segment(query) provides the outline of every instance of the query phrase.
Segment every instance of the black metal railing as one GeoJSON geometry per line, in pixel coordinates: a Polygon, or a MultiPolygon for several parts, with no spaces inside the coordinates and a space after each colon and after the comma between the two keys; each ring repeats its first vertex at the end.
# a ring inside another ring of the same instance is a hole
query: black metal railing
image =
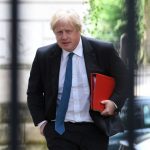
{"type": "Polygon", "coordinates": [[[10,138],[10,149],[13,150],[18,150],[18,144],[19,126],[19,119],[18,115],[19,113],[18,108],[19,110],[18,101],[18,72],[17,68],[18,64],[18,45],[17,41],[18,29],[18,21],[17,23],[18,15],[18,1],[16,0],[12,0],[11,11],[11,20],[12,18],[11,27],[11,86],[10,103],[10,138]]]}
{"type": "Polygon", "coordinates": [[[127,42],[128,50],[128,57],[129,62],[128,66],[129,70],[129,76],[128,88],[129,100],[127,112],[128,120],[127,118],[128,126],[127,124],[128,130],[128,134],[129,150],[133,150],[134,148],[134,141],[135,137],[134,132],[134,122],[135,124],[134,117],[134,87],[135,75],[134,77],[136,70],[135,66],[136,62],[135,55],[137,51],[137,47],[136,32],[136,17],[137,13],[136,8],[136,0],[128,0],[126,1],[127,11],[127,27],[128,43],[127,42]],[[132,124],[131,122],[132,119],[132,124]]]}

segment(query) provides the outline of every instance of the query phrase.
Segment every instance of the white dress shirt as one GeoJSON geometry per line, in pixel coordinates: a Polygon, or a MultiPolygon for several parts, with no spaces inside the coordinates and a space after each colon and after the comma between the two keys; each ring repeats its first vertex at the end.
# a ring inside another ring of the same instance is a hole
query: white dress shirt
{"type": "MultiPolygon", "coordinates": [[[[83,53],[82,42],[80,38],[80,41],[78,45],[73,52],[74,54],[72,60],[73,67],[72,72],[72,85],[70,97],[68,107],[65,118],[65,122],[93,122],[89,114],[90,104],[90,92],[88,80],[86,71],[84,58],[83,53]]],[[[64,81],[66,68],[68,57],[69,52],[68,52],[64,50],[62,52],[60,69],[59,76],[58,98],[57,102],[58,106],[61,98],[61,96],[62,94],[64,81]]]]}

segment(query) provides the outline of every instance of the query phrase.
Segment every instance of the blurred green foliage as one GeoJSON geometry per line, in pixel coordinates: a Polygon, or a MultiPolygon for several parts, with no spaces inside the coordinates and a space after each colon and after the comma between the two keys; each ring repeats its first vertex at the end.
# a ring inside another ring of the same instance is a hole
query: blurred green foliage
{"type": "MultiPolygon", "coordinates": [[[[98,39],[101,39],[110,41],[114,43],[118,42],[120,38],[121,35],[126,31],[127,17],[127,10],[125,2],[127,1],[123,0],[88,0],[89,7],[88,12],[84,19],[86,26],[86,32],[92,36],[98,39]]],[[[146,0],[138,0],[137,3],[136,10],[137,8],[137,16],[136,21],[137,19],[137,25],[136,23],[137,29],[138,41],[140,41],[142,37],[143,33],[143,22],[142,24],[143,17],[144,1],[146,0]]]]}
{"type": "MultiPolygon", "coordinates": [[[[88,34],[95,38],[113,42],[118,47],[120,40],[121,35],[126,32],[127,18],[127,13],[126,0],[88,0],[87,2],[89,6],[89,8],[87,12],[87,14],[84,18],[85,28],[85,34],[88,34]]],[[[137,44],[136,61],[141,61],[142,57],[142,49],[141,44],[144,34],[144,7],[146,3],[147,0],[137,0],[135,5],[136,11],[136,32],[137,44]]]]}
{"type": "Polygon", "coordinates": [[[114,42],[118,41],[120,36],[125,30],[126,25],[127,21],[126,14],[126,9],[124,0],[89,0],[89,8],[88,13],[85,17],[86,29],[88,33],[89,34],[95,37],[95,38],[107,40],[114,42]]]}

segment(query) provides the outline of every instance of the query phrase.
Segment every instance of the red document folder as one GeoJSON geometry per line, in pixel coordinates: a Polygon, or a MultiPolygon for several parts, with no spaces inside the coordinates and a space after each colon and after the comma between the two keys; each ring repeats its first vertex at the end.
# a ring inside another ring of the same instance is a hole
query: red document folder
{"type": "Polygon", "coordinates": [[[115,81],[113,77],[108,76],[101,74],[96,73],[92,73],[91,76],[91,108],[92,110],[101,112],[103,111],[105,107],[104,105],[100,103],[103,100],[108,100],[112,94],[115,86],[115,81]]]}

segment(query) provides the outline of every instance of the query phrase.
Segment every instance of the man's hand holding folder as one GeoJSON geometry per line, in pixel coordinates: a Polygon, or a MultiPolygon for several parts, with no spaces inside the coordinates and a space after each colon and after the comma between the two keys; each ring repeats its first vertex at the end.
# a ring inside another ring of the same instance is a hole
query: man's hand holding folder
{"type": "Polygon", "coordinates": [[[111,97],[111,96],[115,87],[115,81],[113,77],[112,79],[112,77],[101,74],[96,73],[92,73],[91,76],[91,108],[93,111],[97,111],[101,113],[101,115],[108,116],[113,115],[116,108],[114,102],[108,99],[111,97]]]}
{"type": "Polygon", "coordinates": [[[106,116],[111,116],[116,114],[115,110],[116,110],[117,107],[116,107],[114,102],[110,100],[105,100],[101,101],[101,104],[105,105],[105,109],[101,112],[101,115],[106,116]]]}

